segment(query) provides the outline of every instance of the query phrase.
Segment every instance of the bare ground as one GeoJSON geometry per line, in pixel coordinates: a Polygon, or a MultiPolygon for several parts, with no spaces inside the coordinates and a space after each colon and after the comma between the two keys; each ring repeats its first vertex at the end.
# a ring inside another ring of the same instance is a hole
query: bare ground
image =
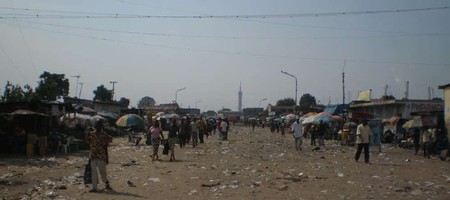
{"type": "MultiPolygon", "coordinates": [[[[336,141],[326,141],[326,147],[313,152],[308,140],[304,142],[303,151],[296,151],[292,135],[284,137],[277,133],[273,134],[267,129],[258,129],[254,132],[249,128],[240,126],[232,127],[227,143],[219,141],[217,135],[205,139],[205,143],[195,148],[188,146],[181,149],[176,147],[176,162],[168,162],[168,156],[160,156],[162,161],[150,162],[151,146],[135,146],[128,144],[127,138],[116,138],[110,148],[110,163],[107,168],[113,191],[102,191],[98,193],[88,193],[90,187],[83,184],[84,166],[87,162],[87,151],[65,154],[58,154],[53,157],[41,158],[12,157],[2,156],[0,163],[0,199],[156,199],[369,199],[450,199],[450,163],[442,161],[435,157],[428,159],[413,154],[411,150],[395,148],[389,145],[383,145],[381,154],[375,146],[371,148],[371,164],[367,165],[362,160],[357,164],[354,159],[355,147],[342,146],[336,141]],[[129,180],[135,187],[128,185],[129,180]]],[[[103,189],[104,185],[100,184],[98,189],[103,189]]]]}

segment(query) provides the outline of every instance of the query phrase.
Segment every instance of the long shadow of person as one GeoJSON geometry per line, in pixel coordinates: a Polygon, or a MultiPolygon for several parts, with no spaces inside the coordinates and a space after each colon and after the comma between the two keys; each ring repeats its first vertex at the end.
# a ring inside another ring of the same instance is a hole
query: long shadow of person
{"type": "Polygon", "coordinates": [[[125,196],[136,198],[148,198],[143,196],[142,196],[135,194],[134,194],[127,192],[123,192],[112,190],[102,190],[98,191],[98,193],[110,195],[125,196]]]}

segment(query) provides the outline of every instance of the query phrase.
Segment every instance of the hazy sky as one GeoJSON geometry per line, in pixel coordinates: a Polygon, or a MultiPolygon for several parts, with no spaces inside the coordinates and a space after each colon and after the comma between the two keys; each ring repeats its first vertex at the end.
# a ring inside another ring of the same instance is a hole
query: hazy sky
{"type": "Polygon", "coordinates": [[[79,82],[83,83],[81,98],[93,99],[93,90],[102,84],[111,89],[110,81],[116,81],[116,99],[123,97],[129,98],[133,107],[144,96],[153,97],[158,104],[173,102],[177,89],[186,88],[178,93],[178,102],[184,107],[218,110],[224,107],[237,111],[239,83],[242,82],[243,98],[243,107],[257,107],[260,102],[262,107],[286,97],[295,98],[295,79],[279,72],[286,71],[298,77],[298,99],[305,93],[309,93],[322,103],[342,103],[342,73],[345,69],[346,96],[355,99],[359,91],[373,89],[373,97],[378,98],[383,95],[385,85],[389,86],[388,93],[398,98],[404,97],[406,81],[410,81],[410,99],[428,99],[428,87],[432,86],[436,97],[442,97],[443,92],[436,87],[450,83],[450,9],[440,9],[423,11],[367,14],[362,11],[378,11],[448,7],[450,2],[439,0],[374,0],[370,1],[330,0],[312,0],[308,1],[292,0],[179,0],[175,1],[125,0],[41,0],[0,0],[0,7],[0,75],[1,93],[7,80],[20,85],[31,84],[34,88],[39,76],[43,71],[66,74],[70,81],[70,96],[75,96],[76,80],[72,75],[81,75],[79,82]],[[242,18],[194,18],[174,16],[275,15],[281,14],[318,14],[292,17],[242,18]],[[70,18],[66,16],[99,16],[99,13],[120,16],[138,15],[155,16],[173,16],[164,18],[92,18],[70,18]],[[324,14],[338,12],[363,12],[359,14],[324,14]],[[9,18],[13,16],[26,18],[9,18]],[[42,17],[26,17],[31,15],[42,17]]]}

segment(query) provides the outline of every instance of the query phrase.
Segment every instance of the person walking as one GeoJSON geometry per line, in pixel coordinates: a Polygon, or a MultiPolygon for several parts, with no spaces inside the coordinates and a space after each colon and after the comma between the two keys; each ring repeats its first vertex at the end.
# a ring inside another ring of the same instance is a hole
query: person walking
{"type": "Polygon", "coordinates": [[[370,127],[367,125],[367,121],[365,118],[359,126],[358,124],[357,130],[356,137],[357,135],[356,142],[357,146],[357,150],[355,156],[355,160],[357,163],[359,159],[362,151],[364,148],[364,153],[365,163],[368,164],[369,164],[369,138],[371,131],[370,127]]]}
{"type": "Polygon", "coordinates": [[[257,119],[251,121],[252,128],[252,131],[255,131],[256,124],[256,120],[257,119]]]}
{"type": "Polygon", "coordinates": [[[280,124],[281,135],[284,136],[285,136],[285,132],[286,124],[285,120],[282,120],[280,124]]]}
{"type": "Polygon", "coordinates": [[[86,140],[89,146],[90,151],[89,158],[91,162],[91,167],[92,189],[88,192],[97,192],[98,174],[99,172],[103,182],[105,183],[105,190],[112,190],[110,183],[107,177],[106,165],[108,164],[108,152],[107,150],[108,146],[112,141],[112,137],[105,132],[103,122],[99,119],[95,124],[95,128],[90,131],[87,136],[86,140]]]}
{"type": "Polygon", "coordinates": [[[197,120],[198,119],[194,118],[190,125],[191,125],[191,133],[192,143],[192,147],[195,148],[198,144],[198,132],[199,130],[197,120]]]}
{"type": "Polygon", "coordinates": [[[187,134],[190,134],[189,129],[190,124],[187,124],[187,119],[183,118],[182,117],[181,122],[178,137],[180,148],[184,148],[182,147],[186,145],[187,134]]]}
{"type": "Polygon", "coordinates": [[[432,132],[425,127],[424,128],[422,136],[423,148],[424,153],[424,157],[429,159],[430,157],[430,143],[432,136],[432,132]]]}
{"type": "Polygon", "coordinates": [[[225,119],[221,121],[221,126],[220,124],[221,130],[221,140],[227,140],[226,136],[229,125],[225,119]]]}
{"type": "Polygon", "coordinates": [[[311,126],[310,124],[310,129],[309,129],[311,134],[310,143],[311,141],[311,146],[317,146],[316,141],[317,133],[317,129],[316,125],[312,124],[311,126]]]}
{"type": "Polygon", "coordinates": [[[206,130],[206,124],[204,120],[203,121],[203,117],[199,117],[201,118],[198,120],[197,119],[198,133],[200,143],[204,143],[204,137],[206,130]]]}
{"type": "Polygon", "coordinates": [[[225,127],[224,140],[227,141],[228,141],[228,135],[230,127],[230,123],[228,119],[229,118],[226,118],[222,121],[226,123],[226,126],[222,126],[224,129],[225,127]]]}
{"type": "Polygon", "coordinates": [[[318,132],[319,146],[324,146],[324,141],[326,130],[327,132],[325,125],[321,119],[318,126],[318,132]]]}
{"type": "Polygon", "coordinates": [[[302,151],[302,125],[299,120],[298,118],[293,124],[291,128],[292,128],[293,134],[294,132],[293,136],[295,140],[295,147],[297,151],[302,151]]]}
{"type": "Polygon", "coordinates": [[[153,126],[149,129],[149,133],[151,136],[151,138],[153,149],[152,161],[159,160],[158,150],[161,143],[161,140],[164,140],[163,132],[161,128],[160,129],[160,125],[159,121],[155,120],[153,126]]]}
{"type": "Polygon", "coordinates": [[[222,120],[220,117],[217,122],[217,128],[219,132],[218,136],[219,134],[219,140],[222,140],[222,120]]]}
{"type": "Polygon", "coordinates": [[[177,143],[178,135],[180,128],[177,123],[176,118],[172,119],[172,122],[169,128],[168,139],[168,141],[170,149],[170,162],[175,161],[175,144],[177,143]]]}
{"type": "Polygon", "coordinates": [[[420,138],[421,134],[420,132],[421,132],[420,128],[413,128],[413,133],[412,137],[413,135],[413,140],[415,152],[415,155],[418,155],[420,148],[420,138]]]}

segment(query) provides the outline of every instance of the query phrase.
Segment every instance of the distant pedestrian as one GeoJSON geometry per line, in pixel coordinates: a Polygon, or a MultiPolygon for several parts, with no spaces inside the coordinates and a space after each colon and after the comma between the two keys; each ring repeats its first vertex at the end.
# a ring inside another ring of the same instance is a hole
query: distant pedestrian
{"type": "Polygon", "coordinates": [[[293,136],[295,140],[295,147],[297,151],[302,151],[302,125],[299,120],[298,118],[292,126],[293,136]]]}
{"type": "Polygon", "coordinates": [[[212,119],[212,129],[214,136],[216,133],[217,125],[217,121],[214,119],[212,119]]]}
{"type": "Polygon", "coordinates": [[[151,135],[153,150],[152,161],[159,160],[158,150],[161,143],[161,140],[164,140],[163,132],[161,128],[160,129],[159,121],[155,121],[153,125],[149,130],[149,134],[151,135]]]}
{"type": "Polygon", "coordinates": [[[252,127],[252,131],[255,131],[256,122],[256,118],[255,120],[252,120],[251,123],[252,127]]]}
{"type": "Polygon", "coordinates": [[[219,140],[222,140],[222,120],[220,117],[217,122],[217,127],[219,134],[219,140]]]}
{"type": "Polygon", "coordinates": [[[227,141],[228,141],[228,135],[230,127],[230,123],[227,117],[226,119],[225,117],[224,121],[226,124],[226,126],[223,126],[221,127],[225,128],[224,140],[227,141]]]}
{"type": "Polygon", "coordinates": [[[226,136],[227,132],[226,134],[229,125],[226,120],[222,120],[221,123],[221,127],[220,125],[221,129],[221,134],[220,139],[222,140],[226,140],[226,136]]]}
{"type": "Polygon", "coordinates": [[[200,143],[204,143],[204,136],[206,133],[206,124],[203,118],[204,117],[200,117],[199,121],[198,119],[197,121],[198,131],[198,135],[200,143]]]}
{"type": "Polygon", "coordinates": [[[311,146],[317,146],[316,142],[317,134],[317,126],[313,124],[313,125],[310,126],[311,140],[311,146]]]}
{"type": "Polygon", "coordinates": [[[285,120],[282,120],[280,124],[281,135],[284,136],[285,136],[285,132],[286,124],[285,120]]]}
{"type": "Polygon", "coordinates": [[[169,128],[168,139],[168,141],[170,149],[170,161],[175,161],[175,146],[177,142],[180,128],[177,123],[176,118],[172,119],[172,122],[169,128]]]}
{"type": "Polygon", "coordinates": [[[180,148],[182,148],[186,145],[187,135],[190,134],[189,128],[190,130],[190,126],[191,125],[187,124],[187,119],[183,118],[182,117],[181,122],[178,137],[180,148]]]}
{"type": "Polygon", "coordinates": [[[105,189],[112,190],[112,189],[108,180],[107,177],[106,165],[108,164],[108,152],[107,150],[108,146],[112,141],[112,137],[103,130],[104,126],[102,121],[98,120],[95,124],[95,129],[92,129],[88,134],[86,140],[89,146],[90,151],[89,158],[91,160],[91,164],[92,188],[89,192],[97,192],[98,174],[99,172],[103,182],[105,183],[105,189]]]}
{"type": "Polygon", "coordinates": [[[415,155],[418,155],[418,153],[420,149],[420,137],[421,133],[419,132],[421,132],[419,128],[414,128],[413,131],[413,142],[415,151],[415,155]]]}
{"type": "Polygon", "coordinates": [[[423,147],[424,155],[425,158],[430,158],[430,143],[432,136],[432,135],[431,131],[426,128],[424,128],[422,136],[423,147]]]}
{"type": "Polygon", "coordinates": [[[356,162],[358,162],[360,156],[362,151],[362,149],[364,149],[364,153],[365,163],[368,164],[369,162],[369,138],[371,131],[370,127],[367,125],[367,121],[365,118],[362,123],[357,127],[357,134],[356,132],[357,139],[356,137],[357,151],[355,157],[356,162]]]}
{"type": "Polygon", "coordinates": [[[199,129],[198,126],[197,119],[194,118],[190,125],[191,125],[191,133],[192,143],[192,147],[195,148],[198,144],[198,133],[199,129]]]}
{"type": "Polygon", "coordinates": [[[326,131],[326,126],[321,119],[318,126],[318,134],[319,146],[324,146],[324,144],[325,134],[327,130],[326,131]]]}

